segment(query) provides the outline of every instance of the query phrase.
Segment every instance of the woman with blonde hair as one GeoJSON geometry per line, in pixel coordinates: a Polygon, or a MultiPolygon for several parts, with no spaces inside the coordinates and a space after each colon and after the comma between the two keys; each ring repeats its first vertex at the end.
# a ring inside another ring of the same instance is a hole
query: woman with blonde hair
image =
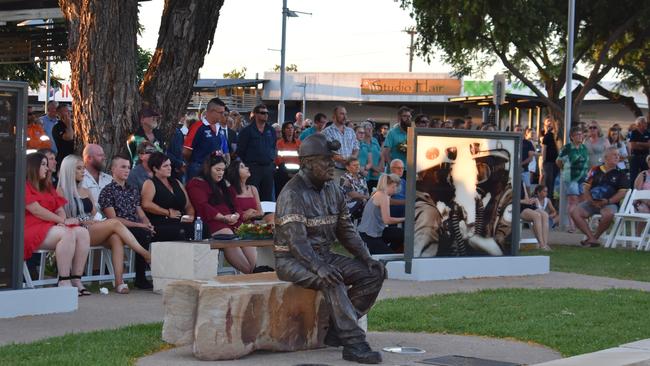
{"type": "Polygon", "coordinates": [[[404,233],[402,228],[396,227],[386,227],[389,225],[403,223],[405,219],[390,216],[390,196],[399,191],[401,179],[395,174],[383,174],[379,179],[376,189],[366,204],[362,215],[361,222],[358,227],[359,234],[366,244],[371,254],[386,254],[403,252],[404,233]]]}
{"type": "Polygon", "coordinates": [[[603,134],[597,121],[593,120],[588,125],[588,131],[583,143],[587,149],[589,156],[589,168],[601,165],[603,161],[604,152],[610,145],[608,140],[603,134]]]}
{"type": "Polygon", "coordinates": [[[621,132],[621,128],[619,124],[615,124],[609,129],[607,139],[611,146],[616,147],[619,152],[620,156],[620,160],[618,164],[617,163],[617,168],[624,170],[628,170],[628,160],[629,152],[627,146],[626,140],[623,136],[621,132]]]}
{"type": "Polygon", "coordinates": [[[55,254],[58,276],[58,286],[67,287],[72,285],[77,287],[79,296],[91,294],[83,286],[80,279],[83,273],[89,250],[89,242],[88,231],[84,228],[79,226],[79,221],[74,218],[66,218],[63,207],[66,203],[65,199],[58,194],[51,183],[51,172],[48,167],[48,159],[44,154],[38,153],[27,154],[26,165],[25,209],[24,238],[24,260],[29,259],[36,250],[42,249],[53,250],[55,254]]]}
{"type": "Polygon", "coordinates": [[[123,282],[124,250],[123,245],[125,244],[143,257],[149,263],[151,259],[149,252],[141,246],[131,232],[117,219],[108,219],[100,221],[94,219],[97,212],[96,208],[97,203],[93,201],[90,191],[80,185],[84,174],[84,164],[80,157],[75,155],[69,155],[63,159],[59,173],[59,181],[57,191],[68,201],[63,207],[67,218],[77,218],[81,225],[89,231],[91,245],[102,245],[112,250],[112,261],[115,273],[115,292],[125,294],[129,292],[128,285],[123,282]]]}

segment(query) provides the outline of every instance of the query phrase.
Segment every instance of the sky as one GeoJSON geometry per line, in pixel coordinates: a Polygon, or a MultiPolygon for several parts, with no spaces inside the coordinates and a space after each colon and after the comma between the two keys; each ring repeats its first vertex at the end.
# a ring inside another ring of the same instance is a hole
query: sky
{"type": "MultiPolygon", "coordinates": [[[[408,72],[408,48],[411,37],[402,30],[415,24],[407,11],[400,8],[400,3],[393,0],[288,0],[288,8],[295,11],[307,12],[312,14],[287,19],[286,64],[297,64],[299,72],[408,72]]],[[[225,0],[215,34],[215,43],[210,53],[206,55],[203,67],[200,72],[200,78],[222,78],[223,74],[235,68],[247,67],[247,78],[254,78],[258,72],[260,79],[265,71],[272,71],[273,67],[280,64],[280,52],[268,49],[281,49],[282,0],[225,0]]],[[[140,3],[140,21],[145,29],[138,41],[141,47],[151,50],[155,49],[164,0],[154,0],[140,3]]],[[[416,57],[413,64],[413,72],[449,72],[451,68],[438,62],[430,65],[416,57]]]]}

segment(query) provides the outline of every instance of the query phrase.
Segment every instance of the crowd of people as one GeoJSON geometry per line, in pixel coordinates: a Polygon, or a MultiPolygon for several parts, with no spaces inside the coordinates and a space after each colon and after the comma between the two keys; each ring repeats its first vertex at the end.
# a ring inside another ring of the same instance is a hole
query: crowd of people
{"type": "Polygon", "coordinates": [[[532,223],[535,235],[542,248],[548,249],[548,229],[559,225],[559,214],[553,202],[559,198],[560,186],[564,185],[567,199],[568,223],[567,232],[572,233],[579,229],[587,238],[581,242],[584,247],[600,246],[600,237],[610,226],[623,198],[629,189],[649,189],[650,184],[645,184],[645,174],[648,170],[648,153],[650,149],[650,132],[647,128],[647,118],[638,117],[625,134],[619,124],[610,125],[605,135],[597,121],[574,124],[570,131],[570,141],[564,145],[559,144],[557,135],[558,127],[556,121],[549,117],[544,120],[543,136],[538,140],[533,131],[516,126],[514,130],[524,134],[521,149],[523,191],[522,196],[522,219],[532,223]],[[589,218],[597,214],[601,216],[595,231],[590,228],[588,222],[589,218]]]}
{"type": "MultiPolygon", "coordinates": [[[[362,238],[372,254],[403,252],[404,238],[403,228],[406,187],[406,143],[408,127],[450,128],[476,130],[497,130],[493,124],[474,125],[471,117],[442,122],[419,113],[413,119],[413,111],[406,107],[397,109],[395,126],[378,125],[369,120],[351,124],[344,106],[335,107],[330,117],[318,112],[311,121],[298,112],[294,122],[270,125],[268,108],[262,104],[253,109],[248,122],[236,111],[230,111],[222,99],[211,99],[199,119],[184,118],[169,141],[165,141],[158,129],[159,113],[145,105],[141,109],[138,128],[128,139],[124,153],[115,155],[110,162],[110,176],[106,171],[103,147],[93,144],[85,146],[81,157],[74,155],[74,130],[68,106],[48,102],[46,114],[39,119],[33,112],[28,114],[28,148],[35,150],[27,158],[25,241],[25,258],[29,259],[38,248],[55,250],[60,286],[77,286],[80,296],[89,294],[80,281],[90,245],[102,245],[111,249],[117,293],[129,293],[129,288],[122,279],[124,244],[136,253],[136,288],[152,288],[144,273],[150,260],[149,247],[150,242],[194,239],[194,220],[200,216],[204,224],[203,237],[232,236],[242,223],[273,222],[273,215],[263,212],[261,202],[275,200],[284,186],[299,171],[301,142],[317,133],[341,145],[334,157],[335,177],[362,238]]],[[[552,118],[545,118],[543,134],[538,140],[534,129],[515,126],[514,131],[522,133],[521,160],[522,193],[521,200],[521,218],[530,223],[541,248],[548,250],[548,230],[558,224],[559,216],[554,204],[560,181],[566,183],[571,221],[568,231],[579,229],[587,234],[584,246],[596,245],[631,182],[639,189],[650,189],[650,179],[647,164],[650,136],[645,118],[639,117],[626,138],[618,125],[612,126],[605,137],[596,121],[571,129],[571,142],[559,147],[556,126],[552,118]],[[601,225],[592,234],[585,220],[595,213],[602,214],[601,225]]],[[[225,249],[226,260],[243,273],[257,272],[255,247],[225,249]]]]}

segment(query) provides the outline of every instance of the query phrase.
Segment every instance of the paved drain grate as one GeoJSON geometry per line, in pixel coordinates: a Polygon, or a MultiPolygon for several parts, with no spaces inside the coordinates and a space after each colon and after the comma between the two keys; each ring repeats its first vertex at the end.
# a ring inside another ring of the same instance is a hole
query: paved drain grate
{"type": "Polygon", "coordinates": [[[427,364],[441,366],[521,366],[521,364],[514,363],[508,362],[477,358],[454,355],[446,356],[422,360],[416,362],[427,364]]]}

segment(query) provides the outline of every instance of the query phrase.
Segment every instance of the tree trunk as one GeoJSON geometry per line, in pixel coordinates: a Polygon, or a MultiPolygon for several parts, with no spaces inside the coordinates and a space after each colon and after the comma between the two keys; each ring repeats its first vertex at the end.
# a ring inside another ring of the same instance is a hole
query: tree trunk
{"type": "Polygon", "coordinates": [[[68,45],[68,58],[70,62],[73,103],[73,114],[77,147],[92,143],[98,143],[104,148],[107,157],[111,157],[125,146],[126,138],[132,131],[132,118],[139,104],[139,96],[136,83],[136,72],[135,67],[138,17],[137,0],[116,1],[94,0],[59,0],[59,5],[68,23],[69,38],[68,45]]]}
{"type": "Polygon", "coordinates": [[[160,128],[168,140],[186,109],[191,96],[192,87],[203,64],[205,55],[211,48],[223,0],[166,0],[161,22],[157,47],[140,88],[143,100],[149,103],[161,113],[160,128]]]}

